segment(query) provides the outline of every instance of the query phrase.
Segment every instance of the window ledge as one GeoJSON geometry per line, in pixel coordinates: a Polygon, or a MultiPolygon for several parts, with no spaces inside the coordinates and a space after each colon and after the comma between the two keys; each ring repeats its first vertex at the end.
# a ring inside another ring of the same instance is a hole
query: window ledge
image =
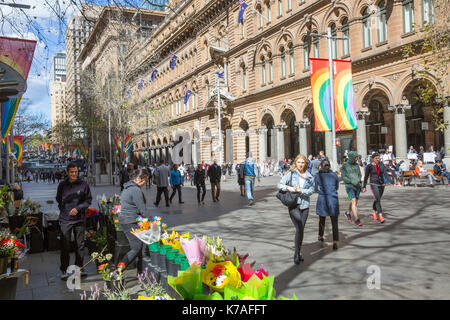
{"type": "Polygon", "coordinates": [[[289,77],[294,77],[295,75],[295,73],[292,73],[287,76],[289,77]]]}
{"type": "Polygon", "coordinates": [[[271,24],[271,21],[269,21],[267,22],[266,23],[267,26],[271,24]]]}
{"type": "Polygon", "coordinates": [[[262,85],[261,83],[261,87],[265,87],[266,85],[264,82],[262,85]]]}
{"type": "Polygon", "coordinates": [[[388,40],[386,40],[382,42],[376,44],[376,47],[380,47],[387,44],[388,42],[388,40]]]}
{"type": "Polygon", "coordinates": [[[405,33],[401,35],[401,38],[405,38],[413,35],[417,32],[414,31],[410,31],[412,32],[405,33]]]}
{"type": "Polygon", "coordinates": [[[340,58],[343,59],[350,58],[350,54],[345,54],[347,55],[344,55],[340,58]]]}
{"type": "Polygon", "coordinates": [[[278,19],[282,18],[282,15],[278,15],[277,18],[278,19]]]}
{"type": "Polygon", "coordinates": [[[281,81],[286,79],[286,76],[282,77],[281,76],[280,81],[281,81]]]}
{"type": "Polygon", "coordinates": [[[305,68],[305,70],[304,68],[302,72],[309,72],[310,70],[310,68],[305,68]]]}
{"type": "Polygon", "coordinates": [[[269,85],[273,84],[273,81],[269,81],[271,82],[268,82],[268,86],[269,85]]]}
{"type": "Polygon", "coordinates": [[[371,46],[361,49],[361,52],[366,52],[372,49],[372,46],[371,46]]]}
{"type": "Polygon", "coordinates": [[[288,13],[292,12],[292,9],[289,9],[285,12],[288,13]]]}

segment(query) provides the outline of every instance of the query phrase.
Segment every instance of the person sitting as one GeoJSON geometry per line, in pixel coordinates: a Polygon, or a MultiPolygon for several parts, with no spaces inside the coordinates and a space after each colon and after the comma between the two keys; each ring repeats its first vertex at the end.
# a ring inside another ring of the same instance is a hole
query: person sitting
{"type": "Polygon", "coordinates": [[[385,169],[384,174],[384,183],[388,185],[393,183],[393,172],[391,167],[390,166],[389,161],[384,161],[384,165],[385,169]]]}
{"type": "Polygon", "coordinates": [[[447,178],[447,182],[450,187],[450,172],[447,172],[445,164],[441,161],[443,160],[437,160],[435,165],[434,166],[433,171],[434,169],[434,174],[437,176],[443,176],[447,178]]]}
{"type": "Polygon", "coordinates": [[[429,179],[430,185],[434,187],[434,182],[437,181],[437,180],[432,173],[428,171],[423,168],[423,162],[420,160],[419,160],[415,169],[415,172],[418,177],[426,177],[429,179]]]}

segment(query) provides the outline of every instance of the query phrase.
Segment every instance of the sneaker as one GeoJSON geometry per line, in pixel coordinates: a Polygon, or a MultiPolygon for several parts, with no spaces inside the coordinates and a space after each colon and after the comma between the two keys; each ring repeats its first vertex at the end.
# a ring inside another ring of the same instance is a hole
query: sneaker
{"type": "Polygon", "coordinates": [[[178,203],[183,204],[185,203],[182,201],[178,203]]]}
{"type": "Polygon", "coordinates": [[[375,211],[373,212],[372,213],[370,216],[371,217],[375,220],[378,220],[378,218],[375,211]]]}
{"type": "Polygon", "coordinates": [[[61,280],[62,280],[64,281],[68,279],[68,275],[67,272],[61,272],[61,280]]]}
{"type": "Polygon", "coordinates": [[[250,200],[249,202],[249,206],[250,206],[254,205],[254,201],[250,200]]]}
{"type": "Polygon", "coordinates": [[[345,216],[349,222],[352,222],[352,219],[351,214],[346,211],[344,212],[345,216]]]}
{"type": "Polygon", "coordinates": [[[337,250],[338,248],[337,243],[333,243],[333,250],[337,250]]]}
{"type": "Polygon", "coordinates": [[[205,205],[205,203],[206,202],[202,201],[202,204],[205,205]]]}
{"type": "Polygon", "coordinates": [[[360,220],[361,219],[359,219],[355,221],[355,224],[360,227],[362,227],[363,224],[362,223],[360,220]]]}
{"type": "Polygon", "coordinates": [[[385,221],[384,216],[383,218],[382,214],[379,214],[379,219],[380,223],[384,223],[385,221]]]}

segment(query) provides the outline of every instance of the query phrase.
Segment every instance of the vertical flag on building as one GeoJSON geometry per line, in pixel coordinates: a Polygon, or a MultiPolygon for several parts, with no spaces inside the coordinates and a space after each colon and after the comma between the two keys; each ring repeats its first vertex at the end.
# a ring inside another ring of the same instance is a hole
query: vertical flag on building
{"type": "Polygon", "coordinates": [[[215,72],[219,78],[225,79],[224,78],[224,74],[219,72],[215,72]]]}
{"type": "Polygon", "coordinates": [[[155,79],[158,71],[156,68],[152,67],[151,79],[152,83],[155,79]]]}
{"type": "Polygon", "coordinates": [[[192,93],[189,89],[188,90],[186,85],[185,87],[184,103],[185,105],[187,104],[192,93]]]}
{"type": "Polygon", "coordinates": [[[14,136],[14,149],[16,150],[15,154],[18,164],[19,167],[22,166],[23,155],[23,151],[24,147],[23,142],[24,136],[14,136]]]}
{"type": "Polygon", "coordinates": [[[244,0],[240,0],[240,3],[238,17],[238,24],[240,24],[243,20],[244,16],[244,12],[245,10],[248,6],[245,2],[244,0]]]}
{"type": "Polygon", "coordinates": [[[352,78],[352,70],[351,61],[343,60],[333,60],[333,72],[334,88],[335,96],[334,94],[335,102],[335,125],[336,131],[344,131],[357,129],[357,120],[354,103],[354,98],[352,78]]]}
{"type": "Polygon", "coordinates": [[[315,131],[322,132],[331,131],[331,103],[329,67],[327,59],[310,58],[310,74],[313,106],[315,122],[315,131]]]}
{"type": "Polygon", "coordinates": [[[173,71],[174,70],[176,63],[176,61],[177,57],[173,54],[171,52],[170,57],[170,67],[173,71]]]}
{"type": "Polygon", "coordinates": [[[12,99],[6,102],[2,103],[1,104],[1,134],[2,134],[1,138],[3,139],[8,135],[13,123],[16,113],[18,109],[21,98],[22,97],[17,97],[19,98],[12,99]]]}
{"type": "Polygon", "coordinates": [[[139,82],[137,88],[138,86],[138,90],[141,90],[143,87],[144,83],[144,79],[141,79],[139,82]]]}

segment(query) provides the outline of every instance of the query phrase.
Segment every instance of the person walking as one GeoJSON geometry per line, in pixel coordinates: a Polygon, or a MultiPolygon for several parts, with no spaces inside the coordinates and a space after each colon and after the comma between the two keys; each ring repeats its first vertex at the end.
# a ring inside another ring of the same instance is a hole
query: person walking
{"type": "Polygon", "coordinates": [[[365,172],[363,187],[362,192],[365,193],[368,180],[370,179],[370,183],[369,185],[372,192],[374,198],[373,207],[373,211],[371,216],[374,220],[378,220],[377,213],[379,214],[379,219],[380,223],[385,223],[385,218],[383,217],[383,213],[381,205],[381,198],[384,192],[385,187],[384,182],[384,168],[380,161],[380,155],[377,153],[373,153],[372,158],[373,162],[367,165],[365,172]]]}
{"type": "Polygon", "coordinates": [[[121,211],[118,219],[120,228],[124,233],[128,241],[131,250],[126,253],[121,262],[125,263],[125,268],[137,258],[137,273],[139,274],[143,272],[142,253],[143,242],[131,233],[133,229],[138,229],[137,218],[140,216],[150,218],[149,214],[147,214],[146,205],[146,200],[142,188],[146,184],[150,176],[147,169],[140,169],[130,172],[129,176],[130,180],[124,184],[124,189],[121,194],[120,199],[121,211]]]}
{"type": "Polygon", "coordinates": [[[247,158],[243,164],[243,171],[241,168],[241,171],[243,175],[246,193],[248,202],[251,207],[254,203],[254,187],[256,176],[258,179],[258,183],[260,183],[260,171],[258,167],[252,157],[252,153],[250,151],[247,155],[248,157],[247,158]]]}
{"type": "Polygon", "coordinates": [[[201,164],[198,164],[197,169],[194,173],[193,177],[194,183],[197,189],[197,196],[198,204],[205,204],[204,200],[206,193],[206,186],[205,181],[206,177],[206,173],[201,164]],[[200,199],[200,192],[202,189],[202,195],[200,199]]]}
{"type": "Polygon", "coordinates": [[[237,180],[238,184],[240,187],[240,193],[242,197],[245,197],[245,187],[244,176],[243,172],[244,172],[243,168],[243,163],[238,163],[236,166],[237,180]]]}
{"type": "Polygon", "coordinates": [[[298,155],[294,161],[292,166],[286,175],[283,176],[277,186],[279,190],[292,192],[294,193],[298,193],[297,203],[296,207],[288,208],[291,220],[296,230],[295,235],[295,244],[294,263],[298,264],[305,259],[301,256],[301,248],[304,234],[304,230],[309,213],[310,197],[314,191],[314,178],[307,170],[308,163],[306,157],[303,155],[298,155]]]}
{"type": "Polygon", "coordinates": [[[194,179],[195,172],[196,170],[193,164],[191,166],[190,164],[189,171],[189,178],[191,186],[192,186],[196,185],[194,179]]]}
{"type": "Polygon", "coordinates": [[[209,170],[207,170],[207,174],[210,179],[211,187],[211,191],[213,202],[219,201],[219,197],[221,188],[220,184],[221,180],[221,172],[222,174],[221,168],[217,163],[216,159],[215,158],[213,163],[209,168],[209,170]]]}
{"type": "Polygon", "coordinates": [[[338,196],[339,182],[337,174],[330,169],[330,162],[327,160],[321,160],[321,167],[318,174],[314,178],[315,186],[314,190],[319,194],[316,207],[316,214],[319,215],[319,229],[318,240],[322,242],[324,241],[325,220],[328,215],[332,221],[333,244],[333,250],[337,250],[337,243],[339,239],[338,228],[339,204],[338,196]]]}
{"type": "Polygon", "coordinates": [[[360,166],[356,160],[358,156],[356,151],[350,151],[348,154],[348,160],[342,165],[341,172],[341,177],[345,184],[345,189],[350,202],[349,206],[348,211],[345,211],[345,216],[349,222],[352,222],[352,218],[351,213],[353,213],[356,225],[361,227],[363,225],[359,218],[358,214],[358,210],[357,206],[361,190],[361,180],[362,176],[360,166]]]}
{"type": "Polygon", "coordinates": [[[154,176],[156,180],[157,190],[156,200],[154,204],[157,208],[161,199],[161,195],[164,194],[165,201],[166,203],[166,207],[169,207],[169,199],[168,190],[170,171],[169,167],[165,165],[163,160],[161,160],[158,167],[156,168],[154,172],[154,176]]]}
{"type": "MultiPolygon", "coordinates": [[[[61,279],[64,280],[68,279],[67,270],[70,260],[69,251],[70,253],[71,236],[73,232],[76,242],[76,255],[75,264],[81,268],[83,264],[84,251],[85,247],[86,211],[92,201],[92,197],[90,188],[88,183],[78,178],[79,170],[75,163],[69,163],[66,170],[68,177],[58,185],[56,199],[60,211],[59,222],[61,233],[61,248],[60,261],[61,279]]],[[[85,277],[86,273],[81,269],[81,275],[85,277]]]]}
{"type": "Polygon", "coordinates": [[[172,204],[172,200],[178,190],[179,203],[181,204],[185,203],[182,200],[182,196],[181,187],[183,183],[183,177],[178,167],[178,165],[174,164],[172,170],[170,174],[170,184],[173,190],[169,200],[172,204]]]}
{"type": "Polygon", "coordinates": [[[130,180],[129,176],[130,172],[134,171],[134,164],[130,162],[131,163],[128,163],[127,167],[125,167],[121,170],[120,175],[120,182],[121,190],[122,192],[124,188],[124,184],[130,180]]]}

